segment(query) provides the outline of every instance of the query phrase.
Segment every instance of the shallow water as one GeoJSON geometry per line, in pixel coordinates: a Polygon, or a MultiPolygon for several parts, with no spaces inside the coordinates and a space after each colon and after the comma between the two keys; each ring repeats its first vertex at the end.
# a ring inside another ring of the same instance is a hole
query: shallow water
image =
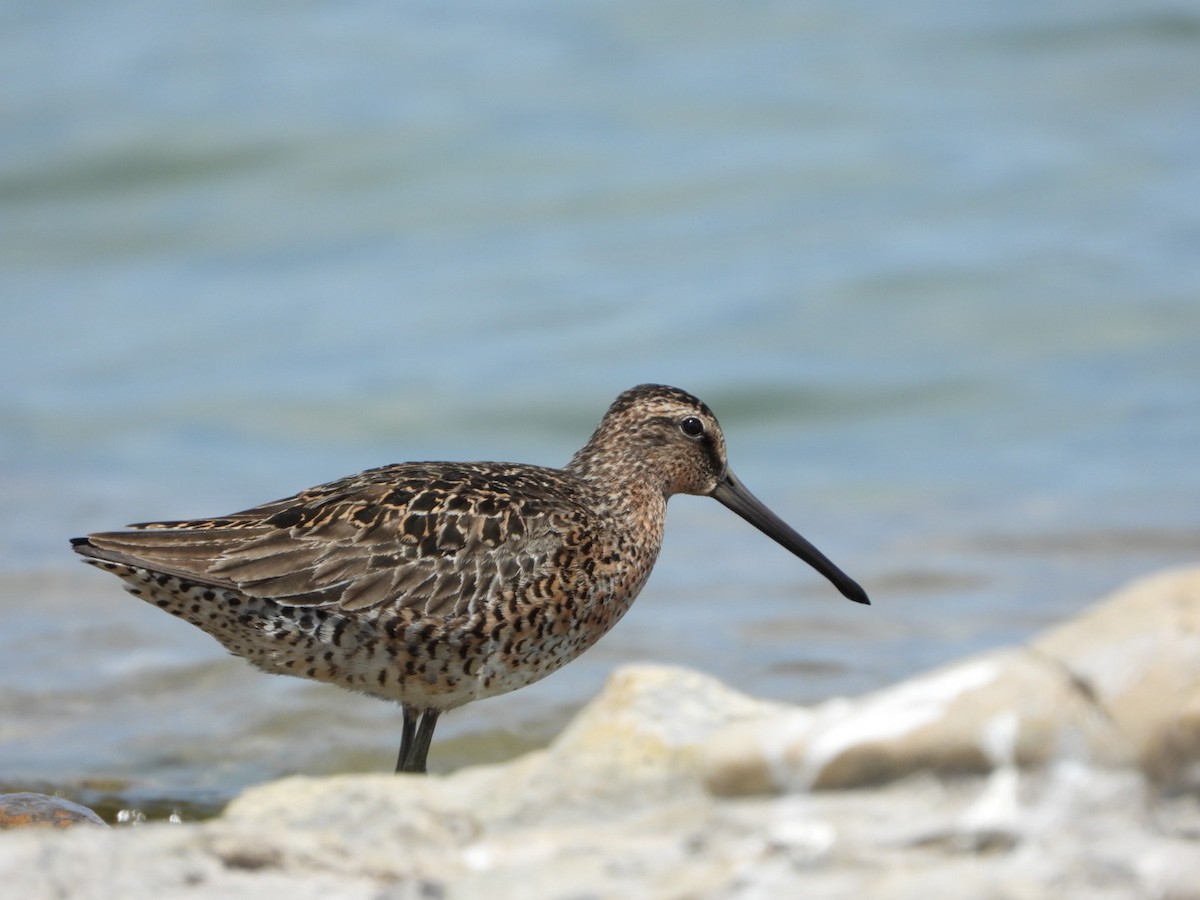
{"type": "Polygon", "coordinates": [[[1135,575],[1200,556],[1200,218],[1199,17],[1182,6],[1060,2],[1004,5],[837,3],[499,4],[465,15],[425,2],[279,8],[119,1],[94,11],[58,2],[0,11],[4,128],[0,129],[0,594],[0,784],[99,785],[122,801],[218,803],[243,784],[282,772],[387,768],[399,731],[397,711],[323,687],[263,676],[72,559],[67,537],[132,521],[226,512],[383,462],[428,458],[566,461],[619,390],[652,379],[699,393],[720,415],[739,477],[868,589],[876,605],[859,609],[715,503],[675,499],[666,543],[652,582],[625,622],[584,658],[539,686],[447,716],[432,757],[435,768],[500,757],[546,740],[618,663],[650,659],[698,667],[752,693],[804,702],[869,689],[966,653],[1024,638],[1135,575]]]}

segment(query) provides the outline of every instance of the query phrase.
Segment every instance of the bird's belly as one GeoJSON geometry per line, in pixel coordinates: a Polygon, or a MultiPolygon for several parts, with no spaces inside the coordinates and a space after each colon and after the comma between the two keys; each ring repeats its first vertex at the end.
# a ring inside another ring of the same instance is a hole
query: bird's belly
{"type": "Polygon", "coordinates": [[[419,708],[450,709],[480,698],[500,695],[537,681],[572,661],[605,634],[627,610],[634,597],[603,588],[581,601],[559,598],[552,602],[516,602],[491,604],[483,611],[438,621],[409,609],[388,608],[348,612],[321,607],[287,606],[268,599],[250,597],[233,590],[198,585],[179,578],[112,563],[96,563],[120,576],[128,591],[210,634],[231,652],[267,672],[308,678],[419,708]]]}

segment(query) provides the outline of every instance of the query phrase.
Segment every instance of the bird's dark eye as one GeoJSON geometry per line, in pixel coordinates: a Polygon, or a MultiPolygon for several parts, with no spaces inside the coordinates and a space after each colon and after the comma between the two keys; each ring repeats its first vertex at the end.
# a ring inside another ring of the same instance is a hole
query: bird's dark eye
{"type": "Polygon", "coordinates": [[[694,438],[701,436],[704,432],[704,426],[702,421],[698,418],[694,416],[689,416],[680,421],[680,427],[683,433],[688,436],[694,438]]]}

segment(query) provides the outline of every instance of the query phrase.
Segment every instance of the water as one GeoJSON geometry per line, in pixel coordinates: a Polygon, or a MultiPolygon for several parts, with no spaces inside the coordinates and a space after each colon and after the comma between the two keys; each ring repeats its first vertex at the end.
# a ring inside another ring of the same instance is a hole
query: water
{"type": "Polygon", "coordinates": [[[101,803],[209,809],[247,783],[289,771],[385,770],[400,734],[396,710],[319,686],[257,674],[186,625],[138,603],[68,553],[67,537],[132,521],[226,512],[384,462],[429,458],[565,462],[619,390],[647,379],[676,384],[703,396],[721,417],[740,478],[872,592],[872,609],[846,604],[812,573],[708,499],[677,498],[654,579],[625,622],[586,657],[538,686],[447,716],[432,756],[435,769],[505,756],[548,739],[619,663],[649,659],[697,667],[752,693],[803,702],[872,688],[973,651],[1022,640],[1134,576],[1200,556],[1200,214],[1200,17],[1189,5],[1061,2],[1003,4],[519,2],[460,9],[422,2],[275,6],[121,1],[93,9],[62,3],[0,5],[0,491],[0,783],[66,789],[101,803]]]}

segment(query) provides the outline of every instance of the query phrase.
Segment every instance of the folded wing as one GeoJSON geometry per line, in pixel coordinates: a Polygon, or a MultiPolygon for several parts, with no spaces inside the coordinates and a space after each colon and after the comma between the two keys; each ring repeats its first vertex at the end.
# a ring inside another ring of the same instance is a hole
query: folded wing
{"type": "Polygon", "coordinates": [[[75,541],[75,549],[85,556],[130,565],[295,606],[335,605],[347,611],[394,603],[418,609],[427,615],[460,615],[493,598],[546,575],[569,537],[585,528],[589,513],[557,472],[492,464],[461,466],[417,463],[383,467],[308,490],[288,498],[216,519],[142,523],[124,531],[97,533],[75,541]]]}

